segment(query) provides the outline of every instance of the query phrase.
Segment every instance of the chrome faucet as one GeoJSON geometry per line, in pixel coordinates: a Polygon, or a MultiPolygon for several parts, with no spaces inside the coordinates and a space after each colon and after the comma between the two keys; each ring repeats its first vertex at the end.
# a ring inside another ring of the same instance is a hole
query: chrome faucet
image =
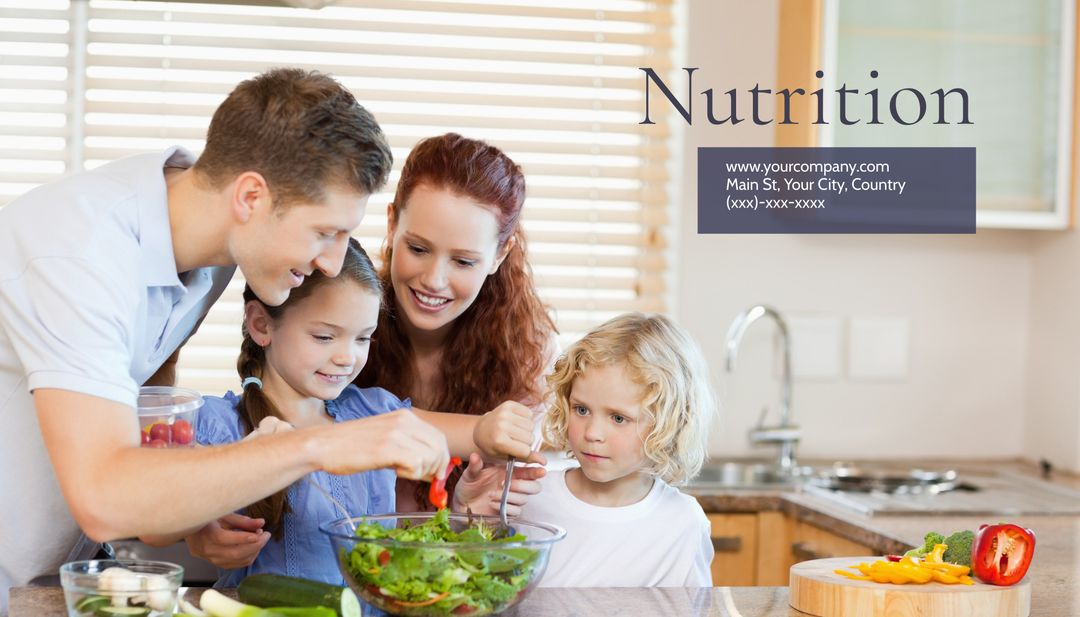
{"type": "Polygon", "coordinates": [[[767,407],[763,409],[756,428],[750,430],[748,437],[751,444],[778,444],[780,449],[778,454],[777,471],[782,476],[791,475],[797,470],[794,449],[800,437],[800,429],[791,422],[792,379],[790,357],[790,340],[786,322],[774,308],[764,305],[756,305],[737,315],[729,328],[726,339],[726,369],[729,373],[735,370],[738,349],[741,340],[750,325],[764,317],[770,317],[775,321],[781,338],[783,356],[782,361],[780,414],[780,424],[773,426],[764,426],[767,407]]]}

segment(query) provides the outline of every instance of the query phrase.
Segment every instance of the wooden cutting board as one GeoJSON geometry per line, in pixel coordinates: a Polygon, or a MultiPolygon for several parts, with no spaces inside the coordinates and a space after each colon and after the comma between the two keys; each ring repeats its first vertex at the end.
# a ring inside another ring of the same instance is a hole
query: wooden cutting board
{"type": "Polygon", "coordinates": [[[860,557],[843,557],[807,561],[796,564],[790,568],[789,604],[792,608],[817,617],[1029,617],[1031,586],[1028,578],[1012,586],[1002,587],[977,582],[973,585],[947,585],[939,583],[896,585],[853,580],[838,575],[833,571],[880,558],[860,557]]]}

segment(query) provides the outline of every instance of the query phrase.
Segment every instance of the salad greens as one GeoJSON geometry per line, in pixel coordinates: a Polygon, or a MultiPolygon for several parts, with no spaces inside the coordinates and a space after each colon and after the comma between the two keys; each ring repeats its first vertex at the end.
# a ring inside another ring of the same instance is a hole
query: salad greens
{"type": "Polygon", "coordinates": [[[402,542],[425,543],[431,547],[385,547],[375,543],[358,542],[343,560],[350,575],[359,585],[362,596],[378,608],[400,615],[472,615],[478,617],[502,610],[528,586],[538,561],[539,550],[509,546],[501,549],[497,545],[527,541],[524,535],[518,534],[505,538],[493,539],[494,528],[481,523],[457,532],[450,527],[448,510],[440,509],[436,515],[422,524],[389,529],[376,522],[364,522],[357,526],[356,535],[360,538],[378,539],[387,538],[402,542]],[[446,543],[487,543],[483,548],[439,546],[446,543]]]}

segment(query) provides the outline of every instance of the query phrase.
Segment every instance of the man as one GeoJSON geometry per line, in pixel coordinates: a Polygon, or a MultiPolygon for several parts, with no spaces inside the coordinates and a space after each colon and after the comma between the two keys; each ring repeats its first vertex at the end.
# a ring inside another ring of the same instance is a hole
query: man
{"type": "Polygon", "coordinates": [[[62,562],[92,555],[99,541],[193,529],[281,489],[315,469],[352,474],[378,456],[407,478],[432,477],[445,467],[448,457],[444,435],[406,411],[340,425],[289,431],[219,448],[141,449],[134,409],[138,390],[177,352],[222,292],[237,266],[260,299],[275,306],[317,268],[330,277],[339,273],[350,232],[361,222],[369,195],[385,183],[393,159],[376,120],[338,83],[324,74],[279,68],[239,84],[213,115],[205,149],[197,161],[182,148],[131,157],[35,189],[0,210],[0,424],[6,441],[0,451],[0,615],[7,612],[8,588],[56,571],[62,562]]]}

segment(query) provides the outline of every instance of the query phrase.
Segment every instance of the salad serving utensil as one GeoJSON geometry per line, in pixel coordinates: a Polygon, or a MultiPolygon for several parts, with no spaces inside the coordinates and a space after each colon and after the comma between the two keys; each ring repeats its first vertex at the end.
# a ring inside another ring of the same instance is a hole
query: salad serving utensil
{"type": "Polygon", "coordinates": [[[500,501],[499,514],[501,528],[495,532],[495,537],[508,537],[513,535],[517,532],[510,526],[507,518],[506,509],[515,461],[514,457],[509,457],[507,461],[503,488],[500,501]]]}
{"type": "Polygon", "coordinates": [[[356,530],[356,525],[351,515],[346,508],[327,491],[309,476],[304,476],[305,481],[307,482],[326,498],[329,502],[337,508],[350,527],[352,532],[355,534],[356,530]]]}

